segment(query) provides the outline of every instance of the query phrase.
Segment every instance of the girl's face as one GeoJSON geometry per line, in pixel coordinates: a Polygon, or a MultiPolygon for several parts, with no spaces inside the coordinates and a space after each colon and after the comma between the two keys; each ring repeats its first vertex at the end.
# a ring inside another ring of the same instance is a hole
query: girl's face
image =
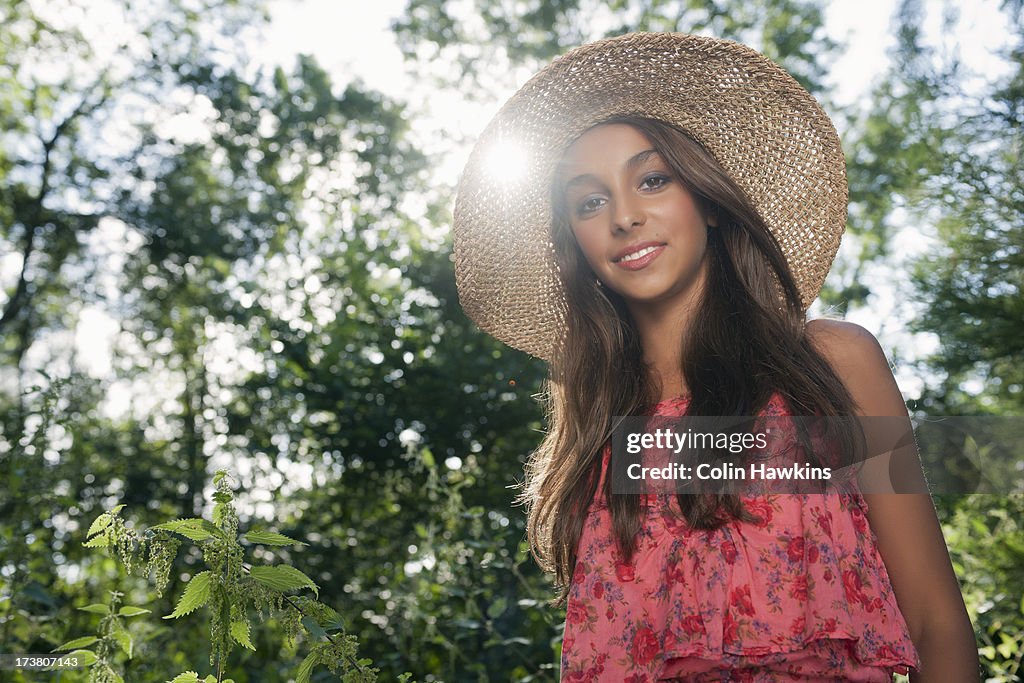
{"type": "Polygon", "coordinates": [[[706,275],[707,221],[694,197],[674,176],[669,167],[642,133],[627,124],[604,124],[591,128],[575,141],[563,157],[559,169],[570,226],[583,255],[602,284],[622,296],[630,307],[692,306],[700,295],[706,275]]]}

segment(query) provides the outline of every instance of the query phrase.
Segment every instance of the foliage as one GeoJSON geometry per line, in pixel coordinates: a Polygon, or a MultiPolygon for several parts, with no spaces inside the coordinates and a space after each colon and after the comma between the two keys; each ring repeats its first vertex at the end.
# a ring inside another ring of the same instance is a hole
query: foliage
{"type": "Polygon", "coordinates": [[[956,502],[951,516],[943,527],[957,574],[961,577],[965,602],[974,622],[978,638],[980,659],[986,674],[986,681],[1004,683],[1020,680],[1024,658],[1024,633],[1020,626],[1024,617],[1024,597],[1013,587],[1022,585],[1024,578],[1024,496],[1018,494],[1003,498],[987,495],[964,496],[956,502]]]}
{"type": "MultiPolygon", "coordinates": [[[[876,89],[872,108],[860,129],[851,168],[851,187],[863,190],[852,197],[864,225],[864,256],[886,255],[900,222],[915,221],[932,240],[932,247],[908,264],[912,288],[907,294],[921,312],[907,324],[910,332],[935,336],[934,351],[913,361],[918,375],[928,380],[911,407],[931,415],[977,415],[1019,417],[1024,406],[1024,377],[1021,373],[1024,269],[1024,203],[1021,196],[1024,141],[1024,72],[1021,59],[1024,35],[1020,3],[1003,3],[1011,41],[1003,57],[1012,68],[1005,77],[985,79],[982,89],[965,93],[964,83],[977,78],[965,70],[956,54],[926,44],[923,34],[925,7],[909,0],[900,3],[894,21],[897,42],[892,70],[876,89]]],[[[935,499],[968,611],[975,626],[985,681],[1018,681],[1024,653],[1024,604],[1011,586],[1019,585],[1024,533],[1024,509],[1021,497],[939,492],[935,499]]],[[[953,26],[957,15],[951,11],[944,16],[944,27],[953,26]]]]}
{"type": "MultiPolygon", "coordinates": [[[[178,619],[207,606],[210,617],[210,664],[216,668],[216,676],[208,676],[221,683],[228,658],[236,644],[253,651],[250,614],[262,621],[279,612],[286,639],[293,641],[304,631],[326,642],[315,643],[297,670],[296,683],[309,683],[315,666],[324,665],[348,683],[373,683],[379,670],[369,667],[370,661],[356,658],[357,639],[345,631],[339,614],[328,606],[305,596],[289,596],[290,591],[308,589],[318,595],[319,587],[301,571],[287,564],[255,565],[244,562],[244,549],[240,541],[272,547],[306,544],[274,532],[253,529],[239,538],[237,515],[227,473],[221,470],[214,477],[212,521],[202,518],[178,519],[138,531],[128,527],[120,516],[122,504],[98,516],[87,532],[86,546],[113,550],[131,574],[145,559],[147,572],[155,574],[158,595],[166,587],[168,570],[181,542],[170,535],[175,534],[200,545],[206,569],[191,576],[173,612],[163,619],[178,619]]],[[[118,620],[150,611],[132,607],[117,608],[118,593],[110,606],[92,605],[80,609],[108,614],[101,628],[104,637],[75,639],[57,649],[80,648],[96,643],[97,651],[79,650],[95,655],[89,683],[119,683],[123,680],[111,667],[109,637],[118,641],[130,659],[132,640],[118,620]]],[[[188,670],[172,679],[181,683],[199,679],[196,673],[188,670]]]]}
{"type": "Polygon", "coordinates": [[[498,0],[474,0],[468,4],[450,0],[407,0],[405,11],[392,24],[402,50],[417,68],[437,74],[437,62],[455,64],[454,77],[438,76],[439,85],[459,83],[466,97],[492,98],[500,70],[493,68],[495,64],[528,65],[532,72],[566,50],[587,42],[632,31],[674,31],[709,34],[751,44],[782,64],[806,86],[816,91],[835,43],[822,34],[823,6],[818,0],[617,0],[611,3],[594,0],[537,0],[528,9],[498,0]]]}
{"type": "Polygon", "coordinates": [[[87,636],[73,639],[55,648],[54,652],[70,651],[69,656],[79,657],[86,667],[90,667],[90,683],[123,683],[123,677],[116,672],[113,656],[120,649],[129,660],[133,655],[134,642],[122,619],[148,614],[150,610],[136,606],[120,605],[123,594],[117,591],[108,591],[112,598],[107,605],[96,603],[77,608],[81,611],[103,615],[95,636],[87,636]]]}

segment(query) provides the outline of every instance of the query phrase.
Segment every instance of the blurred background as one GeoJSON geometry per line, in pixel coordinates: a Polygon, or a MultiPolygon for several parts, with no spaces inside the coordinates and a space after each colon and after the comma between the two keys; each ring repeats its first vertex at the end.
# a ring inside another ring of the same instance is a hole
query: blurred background
{"type": "MultiPolygon", "coordinates": [[[[134,653],[113,658],[124,681],[165,681],[184,669],[208,671],[209,637],[200,613],[173,623],[162,621],[201,559],[194,549],[178,552],[164,596],[99,550],[81,547],[91,521],[116,504],[136,528],[210,513],[213,472],[230,471],[242,526],[271,528],[311,544],[303,548],[252,548],[258,561],[287,561],[312,577],[385,681],[408,670],[420,681],[557,681],[563,612],[548,607],[552,586],[525,551],[523,509],[512,505],[526,457],[540,440],[543,364],[480,334],[457,306],[449,232],[453,190],[470,145],[502,102],[550,59],[583,42],[632,30],[696,32],[746,42],[781,64],[821,100],[844,140],[851,192],[849,223],[836,267],[811,314],[844,317],[870,328],[886,348],[911,411],[927,415],[1021,415],[1024,407],[1024,11],[1021,0],[818,2],[810,0],[380,0],[276,0],[0,0],[0,652],[44,652],[96,629],[97,615],[76,610],[119,591],[154,614],[131,622],[134,653]]],[[[1021,496],[941,495],[935,499],[976,632],[987,681],[1019,681],[1024,653],[1024,501],[1021,496]]],[[[253,651],[237,648],[225,669],[236,682],[294,680],[305,642],[283,646],[282,625],[273,619],[252,631],[253,651]]],[[[2,672],[16,680],[53,680],[58,674],[2,672]]],[[[338,680],[321,667],[312,680],[338,680]]],[[[58,680],[87,681],[86,671],[58,680]]]]}

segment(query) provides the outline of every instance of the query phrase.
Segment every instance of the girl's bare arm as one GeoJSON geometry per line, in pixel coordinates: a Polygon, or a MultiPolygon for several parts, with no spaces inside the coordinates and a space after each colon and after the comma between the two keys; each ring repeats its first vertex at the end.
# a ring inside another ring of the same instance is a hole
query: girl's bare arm
{"type": "MultiPolygon", "coordinates": [[[[931,498],[927,493],[865,493],[864,498],[868,505],[868,518],[898,603],[922,662],[922,670],[910,679],[915,683],[969,683],[979,681],[979,663],[976,641],[931,498]]],[[[853,323],[818,319],[808,324],[807,333],[814,346],[830,363],[857,403],[859,415],[908,417],[907,410],[883,351],[872,333],[853,323]]],[[[915,448],[910,458],[904,452],[899,460],[900,475],[904,482],[909,479],[925,483],[915,448]]]]}

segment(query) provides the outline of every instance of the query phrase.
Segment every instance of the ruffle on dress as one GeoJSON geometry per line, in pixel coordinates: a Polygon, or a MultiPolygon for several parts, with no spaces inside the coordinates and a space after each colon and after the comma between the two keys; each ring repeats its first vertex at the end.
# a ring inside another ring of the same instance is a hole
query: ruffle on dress
{"type": "MultiPolygon", "coordinates": [[[[920,668],[920,663],[866,517],[867,505],[860,493],[742,495],[744,507],[762,519],[758,523],[733,521],[714,531],[695,530],[669,509],[673,496],[648,496],[645,517],[632,561],[624,562],[612,535],[610,514],[601,496],[605,466],[578,545],[577,560],[569,591],[562,654],[562,681],[621,681],[637,683],[665,680],[708,681],[815,680],[892,681],[892,674],[920,668]]],[[[684,398],[658,404],[655,414],[685,410],[684,398]]],[[[773,398],[765,413],[785,414],[781,399],[773,398]]]]}

